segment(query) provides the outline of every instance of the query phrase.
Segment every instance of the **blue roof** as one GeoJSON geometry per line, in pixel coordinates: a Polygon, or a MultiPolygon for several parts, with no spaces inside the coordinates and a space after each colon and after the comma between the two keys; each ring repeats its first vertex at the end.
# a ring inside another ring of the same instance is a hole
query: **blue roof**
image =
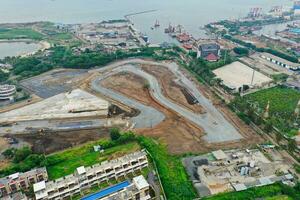
{"type": "Polygon", "coordinates": [[[128,181],[124,181],[124,182],[117,184],[113,186],[107,188],[98,192],[85,197],[81,198],[81,200],[95,200],[100,199],[104,197],[114,193],[121,190],[130,185],[130,182],[128,181]]]}
{"type": "Polygon", "coordinates": [[[296,34],[300,34],[300,28],[292,28],[294,29],[290,29],[289,31],[296,34]]]}

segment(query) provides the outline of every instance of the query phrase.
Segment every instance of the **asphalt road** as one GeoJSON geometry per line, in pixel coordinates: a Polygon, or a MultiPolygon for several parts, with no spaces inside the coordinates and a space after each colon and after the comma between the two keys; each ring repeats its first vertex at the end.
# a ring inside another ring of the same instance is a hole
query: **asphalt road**
{"type": "Polygon", "coordinates": [[[123,96],[115,92],[101,86],[99,82],[103,79],[114,74],[124,71],[130,72],[140,76],[148,80],[152,94],[160,103],[172,110],[204,129],[205,133],[204,139],[209,142],[223,142],[242,139],[242,137],[235,128],[235,127],[226,120],[219,110],[216,109],[213,105],[197,88],[192,81],[191,81],[181,72],[176,64],[165,64],[148,61],[133,59],[134,60],[122,61],[95,71],[103,71],[109,69],[110,71],[92,82],[92,89],[96,90],[96,91],[108,96],[113,99],[120,101],[120,102],[138,109],[141,111],[141,115],[132,120],[137,124],[137,127],[141,127],[147,125],[146,127],[153,126],[163,120],[163,116],[159,112],[152,108],[144,105],[138,102],[123,96]],[[206,110],[206,114],[196,114],[172,102],[163,95],[159,83],[155,77],[147,73],[135,64],[143,64],[160,65],[169,68],[185,86],[197,99],[202,107],[206,110]]]}

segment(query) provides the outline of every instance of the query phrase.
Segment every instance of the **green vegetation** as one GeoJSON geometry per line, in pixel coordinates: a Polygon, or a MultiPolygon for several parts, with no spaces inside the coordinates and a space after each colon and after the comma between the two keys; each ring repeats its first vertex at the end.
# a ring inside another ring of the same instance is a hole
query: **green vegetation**
{"type": "Polygon", "coordinates": [[[43,37],[44,36],[40,33],[33,30],[29,28],[0,28],[0,39],[8,40],[15,39],[24,39],[41,40],[43,37]]]}
{"type": "Polygon", "coordinates": [[[300,121],[295,117],[294,112],[296,108],[297,104],[300,99],[300,93],[296,90],[282,86],[272,88],[263,90],[245,96],[241,98],[236,98],[232,104],[242,112],[246,114],[252,121],[256,122],[255,118],[257,112],[260,118],[262,117],[269,100],[270,104],[269,117],[266,121],[272,126],[274,126],[286,134],[291,136],[295,133],[294,129],[297,129],[294,124],[295,122],[299,123],[300,121]]]}
{"type": "Polygon", "coordinates": [[[136,151],[140,148],[137,143],[133,142],[121,145],[106,149],[103,153],[95,152],[93,149],[93,145],[100,144],[97,142],[74,148],[48,156],[47,157],[48,162],[52,162],[56,163],[47,167],[48,173],[51,180],[59,178],[72,173],[80,166],[90,166],[115,157],[118,155],[119,156],[136,151]]]}
{"type": "Polygon", "coordinates": [[[70,48],[61,46],[56,46],[49,49],[51,55],[45,56],[34,56],[22,58],[19,57],[7,59],[7,62],[13,65],[12,75],[17,75],[21,79],[37,75],[50,70],[58,67],[88,69],[94,67],[100,67],[105,65],[111,62],[116,60],[121,59],[132,57],[141,57],[152,58],[158,60],[163,60],[169,57],[162,55],[158,56],[156,53],[157,48],[147,48],[135,49],[127,51],[118,51],[114,53],[103,53],[96,51],[86,51],[79,54],[75,54],[70,48]]]}
{"type": "Polygon", "coordinates": [[[9,149],[2,153],[7,158],[12,160],[12,164],[8,167],[0,171],[0,177],[1,177],[18,172],[24,172],[36,167],[46,166],[47,168],[50,179],[54,179],[73,173],[76,168],[83,165],[87,166],[95,164],[100,162],[104,160],[110,159],[139,150],[140,148],[133,133],[127,132],[129,133],[123,133],[120,138],[114,141],[108,140],[103,140],[86,144],[84,145],[46,156],[39,154],[35,154],[27,147],[18,150],[14,149],[9,149]],[[94,152],[93,147],[95,145],[99,145],[106,150],[102,153],[94,152]]]}
{"type": "Polygon", "coordinates": [[[9,75],[8,73],[4,73],[0,68],[0,83],[3,82],[4,82],[8,79],[9,75]]]}
{"type": "Polygon", "coordinates": [[[198,76],[203,80],[209,84],[213,85],[214,83],[218,83],[218,80],[214,79],[215,76],[212,71],[227,64],[229,64],[236,60],[235,59],[235,58],[229,55],[228,52],[224,52],[226,51],[222,52],[222,57],[219,61],[215,62],[208,62],[201,58],[192,60],[188,66],[186,66],[188,70],[192,71],[194,73],[198,76]],[[226,57],[226,61],[225,59],[226,57]]]}
{"type": "Polygon", "coordinates": [[[110,137],[112,141],[114,141],[118,140],[121,136],[120,130],[117,128],[112,128],[110,131],[110,137]]]}
{"type": "Polygon", "coordinates": [[[294,164],[294,169],[295,167],[296,172],[300,174],[300,165],[296,164],[294,164]]]}
{"type": "Polygon", "coordinates": [[[153,157],[155,163],[156,163],[167,198],[168,199],[177,200],[188,200],[196,198],[196,193],[191,182],[188,177],[183,166],[181,161],[179,157],[169,155],[164,145],[158,143],[152,139],[141,136],[137,139],[140,141],[140,145],[148,151],[153,157]]]}
{"type": "Polygon", "coordinates": [[[238,47],[236,47],[232,50],[237,54],[243,56],[247,56],[249,54],[249,50],[246,48],[238,47]]]}
{"type": "Polygon", "coordinates": [[[287,80],[288,76],[287,74],[279,73],[281,74],[276,74],[272,75],[272,79],[276,82],[283,82],[287,80]]]}
{"type": "Polygon", "coordinates": [[[298,63],[298,58],[294,56],[286,54],[282,52],[278,51],[274,49],[266,48],[257,48],[254,44],[242,41],[242,40],[235,38],[230,35],[224,35],[224,38],[232,41],[250,49],[260,52],[266,52],[271,54],[287,60],[291,62],[298,63]]]}
{"type": "Polygon", "coordinates": [[[232,192],[220,194],[210,197],[204,198],[204,200],[250,200],[257,199],[261,198],[271,200],[275,200],[279,199],[281,200],[280,197],[283,197],[283,199],[292,200],[296,200],[300,199],[300,184],[299,184],[293,188],[286,185],[280,183],[276,183],[276,184],[266,186],[258,187],[251,188],[244,191],[236,192],[232,192]]]}
{"type": "Polygon", "coordinates": [[[17,149],[9,149],[3,152],[2,154],[7,158],[8,158],[12,160],[12,164],[8,168],[1,170],[0,171],[0,177],[1,177],[18,172],[24,172],[30,170],[35,167],[38,167],[45,166],[44,157],[43,155],[35,154],[27,147],[23,147],[25,148],[17,149]]]}

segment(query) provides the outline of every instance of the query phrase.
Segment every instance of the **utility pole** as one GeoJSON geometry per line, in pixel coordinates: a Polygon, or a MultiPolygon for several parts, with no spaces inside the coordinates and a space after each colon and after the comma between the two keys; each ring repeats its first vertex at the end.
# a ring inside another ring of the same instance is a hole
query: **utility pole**
{"type": "Polygon", "coordinates": [[[254,78],[255,72],[254,68],[253,71],[251,82],[251,85],[253,85],[254,78]]]}

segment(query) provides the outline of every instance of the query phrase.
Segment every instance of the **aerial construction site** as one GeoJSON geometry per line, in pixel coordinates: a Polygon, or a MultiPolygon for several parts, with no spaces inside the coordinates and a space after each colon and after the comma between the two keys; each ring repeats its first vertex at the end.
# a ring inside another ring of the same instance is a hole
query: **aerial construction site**
{"type": "Polygon", "coordinates": [[[10,111],[8,107],[0,112],[0,118],[5,120],[0,121],[0,134],[29,142],[34,148],[39,149],[44,145],[44,150],[50,152],[56,150],[55,146],[61,149],[101,137],[105,137],[107,130],[112,127],[119,127],[125,130],[133,130],[138,133],[157,138],[167,145],[168,150],[172,153],[179,154],[187,152],[202,152],[220,148],[249,145],[259,142],[259,137],[226,107],[213,94],[175,63],[169,62],[158,62],[136,59],[123,60],[101,68],[97,68],[90,70],[59,69],[22,81],[21,85],[35,96],[34,101],[29,101],[18,108],[10,111]],[[79,136],[75,138],[69,137],[74,134],[79,136]]]}

